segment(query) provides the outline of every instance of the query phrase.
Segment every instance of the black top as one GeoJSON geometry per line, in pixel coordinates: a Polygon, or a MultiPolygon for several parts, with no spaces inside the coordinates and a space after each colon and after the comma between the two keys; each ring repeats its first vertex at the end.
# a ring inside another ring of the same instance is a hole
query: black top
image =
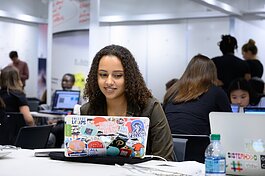
{"type": "Polygon", "coordinates": [[[246,60],[246,61],[249,66],[250,71],[251,75],[251,77],[257,77],[261,78],[263,74],[263,67],[262,63],[258,60],[254,59],[256,60],[246,60]]]}
{"type": "Polygon", "coordinates": [[[8,92],[7,89],[1,89],[0,91],[0,95],[4,102],[6,106],[6,112],[20,112],[19,107],[23,106],[28,105],[26,97],[24,93],[22,92],[9,90],[8,92]]]}
{"type": "Polygon", "coordinates": [[[181,134],[202,135],[209,135],[210,133],[209,113],[214,111],[221,112],[231,112],[231,107],[227,96],[224,91],[220,87],[212,86],[207,92],[200,96],[197,100],[191,101],[184,103],[175,104],[169,103],[164,106],[165,113],[167,117],[172,134],[181,134]]]}
{"type": "Polygon", "coordinates": [[[216,57],[212,59],[215,64],[217,69],[217,73],[218,79],[222,81],[224,85],[222,87],[226,92],[231,82],[237,78],[244,78],[245,74],[250,73],[250,71],[247,63],[245,62],[241,59],[237,57],[232,54],[227,54],[225,55],[216,57]]]}

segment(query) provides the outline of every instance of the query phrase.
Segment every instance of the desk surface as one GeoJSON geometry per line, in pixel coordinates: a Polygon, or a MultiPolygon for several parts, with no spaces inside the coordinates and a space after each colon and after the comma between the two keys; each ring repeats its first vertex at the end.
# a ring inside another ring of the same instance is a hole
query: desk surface
{"type": "MultiPolygon", "coordinates": [[[[72,176],[90,175],[105,176],[142,176],[147,175],[146,173],[142,174],[131,169],[129,169],[123,166],[106,165],[96,164],[83,163],[62,161],[56,160],[52,160],[48,157],[34,157],[34,150],[18,149],[19,150],[14,150],[8,155],[4,157],[0,158],[0,175],[7,176],[37,176],[51,176],[55,175],[72,176]]],[[[193,161],[189,162],[172,162],[158,161],[153,160],[143,163],[139,164],[139,165],[152,167],[156,169],[160,167],[167,167],[166,170],[170,170],[182,172],[187,171],[191,172],[191,170],[196,168],[196,175],[199,176],[205,175],[201,173],[203,173],[204,165],[193,161]],[[168,167],[163,165],[168,164],[168,167]]],[[[151,170],[146,168],[143,170],[151,170]]],[[[134,166],[138,165],[131,165],[134,166]]],[[[194,174],[188,173],[194,175],[194,174]]]]}
{"type": "Polygon", "coordinates": [[[33,117],[41,118],[45,117],[44,118],[48,117],[46,118],[59,118],[64,119],[65,115],[61,115],[57,114],[59,115],[55,114],[42,113],[36,112],[30,112],[33,117]]]}

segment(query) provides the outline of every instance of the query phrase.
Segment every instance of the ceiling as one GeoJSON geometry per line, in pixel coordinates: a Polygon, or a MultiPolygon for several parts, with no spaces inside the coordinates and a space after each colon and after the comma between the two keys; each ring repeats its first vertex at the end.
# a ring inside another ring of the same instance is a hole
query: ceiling
{"type": "Polygon", "coordinates": [[[100,0],[100,22],[110,22],[133,21],[144,21],[176,19],[202,18],[221,17],[234,16],[246,20],[261,20],[265,19],[265,0],[100,0]]]}

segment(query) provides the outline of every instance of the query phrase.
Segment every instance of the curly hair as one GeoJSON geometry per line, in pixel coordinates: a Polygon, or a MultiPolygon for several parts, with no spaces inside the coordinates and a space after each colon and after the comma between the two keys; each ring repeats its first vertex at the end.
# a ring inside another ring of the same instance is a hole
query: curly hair
{"type": "Polygon", "coordinates": [[[91,66],[90,71],[87,77],[84,92],[84,98],[89,100],[91,109],[93,109],[103,104],[101,103],[106,101],[104,94],[100,90],[98,83],[98,68],[100,60],[104,56],[115,56],[120,59],[121,62],[124,69],[125,81],[125,96],[128,102],[129,102],[140,107],[141,111],[146,105],[148,100],[152,95],[148,88],[147,88],[141,73],[140,72],[137,64],[134,57],[129,50],[124,47],[117,45],[110,45],[103,48],[96,54],[94,58],[91,66]]]}
{"type": "Polygon", "coordinates": [[[221,36],[222,40],[218,43],[221,51],[223,54],[232,53],[234,53],[234,50],[238,48],[237,42],[236,38],[230,35],[223,35],[221,36]]]}

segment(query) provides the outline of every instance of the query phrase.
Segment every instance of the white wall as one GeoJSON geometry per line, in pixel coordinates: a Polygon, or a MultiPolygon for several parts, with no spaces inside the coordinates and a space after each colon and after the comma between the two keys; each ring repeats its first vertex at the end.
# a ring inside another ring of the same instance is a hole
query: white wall
{"type": "MultiPolygon", "coordinates": [[[[0,23],[0,62],[0,67],[2,68],[8,65],[11,61],[9,57],[9,52],[12,50],[16,50],[18,53],[20,59],[27,62],[29,69],[29,74],[30,72],[29,78],[26,82],[25,92],[28,97],[37,97],[37,77],[38,71],[37,73],[38,57],[39,57],[38,52],[38,48],[40,41],[40,35],[45,35],[45,31],[39,31],[39,24],[33,24],[15,21],[13,20],[1,20],[0,23]]],[[[46,52],[42,52],[44,56],[46,52]]]]}
{"type": "Polygon", "coordinates": [[[56,34],[53,37],[52,60],[52,91],[56,90],[57,89],[61,89],[61,82],[62,76],[66,73],[70,73],[74,74],[81,73],[86,77],[88,73],[89,69],[89,60],[88,56],[89,50],[89,31],[87,30],[85,31],[80,31],[60,33],[56,34]]]}

